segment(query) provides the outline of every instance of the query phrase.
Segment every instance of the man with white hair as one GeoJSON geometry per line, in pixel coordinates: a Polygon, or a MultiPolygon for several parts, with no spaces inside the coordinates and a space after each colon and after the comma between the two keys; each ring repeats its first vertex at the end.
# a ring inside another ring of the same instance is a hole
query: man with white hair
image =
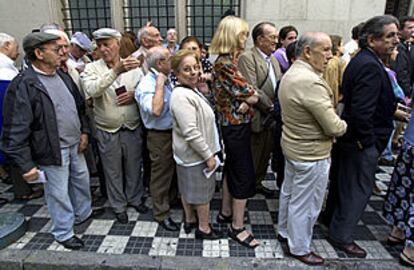
{"type": "Polygon", "coordinates": [[[149,186],[153,204],[153,217],[165,230],[174,231],[180,230],[178,226],[170,217],[170,189],[173,182],[175,171],[175,164],[172,151],[172,117],[170,113],[170,101],[172,89],[167,79],[171,69],[171,55],[168,49],[158,46],[151,48],[148,52],[147,61],[150,71],[141,81],[138,86],[136,91],[135,98],[139,106],[142,119],[145,126],[148,131],[147,143],[151,161],[151,173],[149,186]]]}
{"type": "MultiPolygon", "coordinates": [[[[15,38],[5,33],[0,33],[0,80],[2,81],[0,87],[4,91],[5,91],[10,81],[14,79],[18,75],[19,71],[14,64],[19,55],[19,47],[18,43],[15,38]]],[[[20,200],[29,200],[38,198],[42,196],[43,192],[41,189],[37,190],[32,189],[32,186],[26,183],[22,177],[20,172],[17,167],[11,166],[9,171],[11,180],[12,180],[15,199],[20,200]]],[[[7,178],[7,173],[3,166],[0,166],[0,176],[3,178],[7,178]]],[[[1,157],[0,162],[3,163],[6,161],[2,154],[1,157]]],[[[1,98],[0,102],[3,103],[3,101],[1,98]]],[[[1,117],[3,112],[0,112],[1,117]]],[[[2,128],[1,126],[0,132],[2,128]]]]}
{"type": "Polygon", "coordinates": [[[330,165],[330,154],[334,138],[345,133],[347,125],[336,113],[333,104],[333,96],[332,91],[321,75],[326,68],[328,62],[332,55],[331,49],[332,45],[328,35],[320,32],[309,32],[302,35],[297,42],[295,54],[297,59],[282,78],[278,94],[281,107],[283,126],[281,144],[286,161],[285,172],[285,178],[280,191],[278,226],[278,239],[282,242],[287,242],[291,256],[309,265],[324,264],[324,259],[310,250],[310,246],[312,238],[313,228],[322,206],[328,180],[330,165]]]}
{"type": "Polygon", "coordinates": [[[87,64],[84,71],[81,75],[81,84],[86,94],[93,98],[97,140],[106,182],[108,199],[119,223],[128,223],[127,206],[135,208],[139,213],[146,213],[148,209],[143,202],[144,188],[140,173],[142,144],[142,132],[140,126],[140,116],[134,98],[135,88],[143,75],[139,67],[141,62],[134,57],[121,59],[119,54],[121,33],[114,29],[102,28],[92,33],[97,43],[98,49],[102,58],[97,61],[87,64]]]}
{"type": "MultiPolygon", "coordinates": [[[[149,49],[156,46],[161,46],[162,44],[162,40],[163,40],[158,29],[154,26],[150,24],[144,26],[138,30],[137,38],[140,44],[140,48],[131,55],[133,56],[141,59],[145,59],[147,55],[149,49]]],[[[146,62],[144,61],[143,65],[142,66],[142,70],[146,75],[148,72],[148,67],[146,62]]]]}
{"type": "Polygon", "coordinates": [[[11,81],[19,72],[14,63],[19,55],[19,46],[15,38],[5,33],[0,33],[0,80],[4,80],[11,81]]]}
{"type": "Polygon", "coordinates": [[[11,82],[7,90],[4,105],[4,128],[2,135],[1,145],[11,164],[19,168],[24,179],[29,183],[43,177],[47,205],[52,221],[52,233],[57,241],[65,247],[71,249],[79,249],[84,246],[83,241],[75,236],[73,228],[74,223],[80,223],[89,219],[92,213],[89,185],[89,176],[83,154],[79,150],[80,135],[90,132],[83,112],[84,108],[83,100],[71,78],[59,69],[62,48],[55,43],[59,36],[41,32],[28,34],[23,40],[23,47],[31,64],[11,82]],[[43,171],[45,176],[41,177],[43,171]]]}
{"type": "Polygon", "coordinates": [[[177,42],[177,33],[175,29],[173,28],[169,28],[171,29],[168,29],[166,38],[167,42],[163,45],[165,48],[168,48],[171,54],[171,55],[175,55],[175,54],[179,49],[179,45],[177,42]]]}

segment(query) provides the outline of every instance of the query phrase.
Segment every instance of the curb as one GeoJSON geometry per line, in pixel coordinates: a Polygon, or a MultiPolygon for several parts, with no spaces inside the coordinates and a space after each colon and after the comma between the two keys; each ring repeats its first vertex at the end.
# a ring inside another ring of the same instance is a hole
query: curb
{"type": "Polygon", "coordinates": [[[290,268],[299,269],[311,269],[315,270],[324,269],[364,269],[380,270],[391,269],[410,269],[402,266],[395,260],[373,260],[367,259],[329,260],[322,266],[307,266],[298,261],[287,258],[283,259],[231,258],[214,258],[192,257],[161,257],[142,255],[135,255],[121,254],[123,255],[89,253],[76,251],[68,252],[47,251],[41,250],[36,251],[20,250],[2,250],[0,253],[0,269],[5,270],[99,270],[144,270],[163,269],[167,270],[186,269],[214,269],[218,270],[237,269],[255,269],[259,270],[270,269],[279,270],[290,268]]]}

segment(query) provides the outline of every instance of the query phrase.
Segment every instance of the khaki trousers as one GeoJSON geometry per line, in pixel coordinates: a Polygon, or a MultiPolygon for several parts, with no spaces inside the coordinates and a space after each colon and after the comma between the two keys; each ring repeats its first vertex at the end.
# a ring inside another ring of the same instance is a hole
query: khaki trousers
{"type": "Polygon", "coordinates": [[[153,204],[153,213],[155,221],[161,221],[169,216],[170,204],[170,189],[175,173],[176,164],[173,158],[172,147],[172,132],[164,132],[148,130],[147,144],[151,161],[151,176],[149,186],[153,204]]]}

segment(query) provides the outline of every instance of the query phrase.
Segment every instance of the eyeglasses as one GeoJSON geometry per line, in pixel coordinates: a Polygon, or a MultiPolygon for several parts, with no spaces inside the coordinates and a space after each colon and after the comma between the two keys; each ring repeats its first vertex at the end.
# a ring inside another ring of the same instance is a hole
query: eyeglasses
{"type": "Polygon", "coordinates": [[[63,46],[57,46],[59,47],[51,48],[39,47],[39,49],[43,51],[48,50],[54,52],[55,54],[59,54],[60,50],[61,50],[65,47],[63,46]]]}

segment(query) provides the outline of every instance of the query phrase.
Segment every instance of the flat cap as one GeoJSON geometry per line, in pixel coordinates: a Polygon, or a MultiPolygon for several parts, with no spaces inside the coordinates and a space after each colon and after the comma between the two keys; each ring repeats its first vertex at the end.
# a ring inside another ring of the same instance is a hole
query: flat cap
{"type": "Polygon", "coordinates": [[[29,51],[30,49],[37,48],[41,45],[48,42],[60,39],[60,37],[56,35],[42,32],[35,32],[29,34],[25,36],[22,43],[23,43],[23,48],[25,52],[29,51]]]}
{"type": "Polygon", "coordinates": [[[100,28],[92,33],[93,36],[95,40],[113,38],[117,38],[117,39],[121,38],[122,35],[121,34],[118,30],[110,28],[100,28]]]}
{"type": "Polygon", "coordinates": [[[75,44],[79,46],[82,49],[86,51],[90,51],[91,49],[91,41],[87,35],[81,32],[77,32],[75,33],[74,33],[70,41],[70,42],[75,44]]]}

